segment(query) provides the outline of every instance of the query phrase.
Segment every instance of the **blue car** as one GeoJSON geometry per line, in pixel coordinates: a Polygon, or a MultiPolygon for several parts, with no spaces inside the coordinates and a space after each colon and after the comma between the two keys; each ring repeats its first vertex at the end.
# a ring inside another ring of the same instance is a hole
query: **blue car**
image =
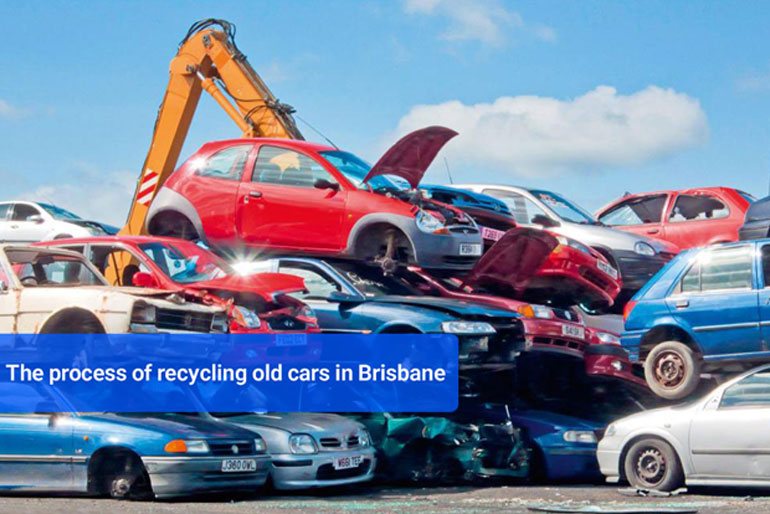
{"type": "Polygon", "coordinates": [[[770,244],[770,240],[762,240],[722,244],[688,250],[679,255],[658,272],[633,298],[626,307],[624,315],[625,321],[622,343],[632,360],[643,363],[647,384],[659,396],[666,399],[681,399],[693,393],[699,385],[702,372],[719,374],[740,371],[760,361],[770,361],[770,244]]]}
{"type": "Polygon", "coordinates": [[[60,492],[110,496],[114,498],[161,498],[213,492],[254,492],[265,483],[271,465],[265,442],[257,434],[227,423],[179,414],[158,414],[154,415],[109,413],[81,414],[53,388],[38,384],[0,382],[0,418],[0,490],[11,492],[60,492]],[[30,402],[36,402],[35,413],[8,414],[30,402]]]}

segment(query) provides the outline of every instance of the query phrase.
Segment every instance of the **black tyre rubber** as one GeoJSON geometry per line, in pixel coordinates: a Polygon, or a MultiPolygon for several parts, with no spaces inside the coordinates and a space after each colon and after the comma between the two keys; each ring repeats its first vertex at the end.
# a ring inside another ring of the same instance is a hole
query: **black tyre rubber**
{"type": "Polygon", "coordinates": [[[682,467],[676,452],[671,445],[661,439],[649,438],[635,442],[626,454],[623,465],[626,478],[633,488],[663,491],[672,491],[682,486],[684,482],[684,477],[682,467]]]}
{"type": "Polygon", "coordinates": [[[657,395],[668,400],[677,400],[687,397],[695,391],[700,381],[701,362],[698,355],[689,347],[679,341],[666,341],[655,346],[645,360],[644,367],[646,381],[651,390],[657,395]]]}

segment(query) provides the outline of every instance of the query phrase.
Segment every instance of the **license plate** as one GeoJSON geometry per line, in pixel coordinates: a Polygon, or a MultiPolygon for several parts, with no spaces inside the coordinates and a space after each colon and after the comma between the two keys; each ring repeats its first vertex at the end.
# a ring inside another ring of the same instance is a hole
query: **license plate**
{"type": "Polygon", "coordinates": [[[482,252],[482,244],[466,243],[460,243],[459,253],[460,255],[469,256],[480,256],[482,252]]]}
{"type": "Polygon", "coordinates": [[[584,327],[569,325],[562,325],[562,335],[574,338],[585,339],[585,331],[584,327]]]}
{"type": "Polygon", "coordinates": [[[223,459],[221,466],[221,472],[253,472],[257,470],[256,460],[252,459],[223,459]]]}
{"type": "Polygon", "coordinates": [[[306,334],[275,334],[275,342],[276,346],[301,346],[307,344],[307,338],[306,334]]]}
{"type": "Polygon", "coordinates": [[[481,231],[482,238],[489,240],[496,241],[500,240],[505,233],[506,232],[502,231],[482,226],[481,231]]]}
{"type": "Polygon", "coordinates": [[[613,267],[604,261],[598,260],[597,265],[598,269],[610,276],[614,279],[618,279],[618,271],[613,267]]]}
{"type": "Polygon", "coordinates": [[[352,456],[338,457],[333,460],[333,466],[335,470],[341,470],[355,468],[361,464],[363,460],[363,456],[359,455],[352,456]]]}

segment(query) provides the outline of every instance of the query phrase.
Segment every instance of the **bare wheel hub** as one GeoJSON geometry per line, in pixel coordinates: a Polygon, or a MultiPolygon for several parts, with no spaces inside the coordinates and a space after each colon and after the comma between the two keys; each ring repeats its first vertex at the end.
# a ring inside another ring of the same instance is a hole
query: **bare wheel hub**
{"type": "Polygon", "coordinates": [[[638,477],[647,484],[651,485],[655,485],[663,479],[666,471],[666,463],[664,455],[657,448],[648,448],[638,454],[636,465],[636,472],[638,477]]]}
{"type": "Polygon", "coordinates": [[[657,382],[662,386],[668,388],[674,388],[680,385],[684,379],[685,375],[685,364],[683,359],[677,352],[663,352],[657,359],[655,365],[655,377],[657,382]]]}

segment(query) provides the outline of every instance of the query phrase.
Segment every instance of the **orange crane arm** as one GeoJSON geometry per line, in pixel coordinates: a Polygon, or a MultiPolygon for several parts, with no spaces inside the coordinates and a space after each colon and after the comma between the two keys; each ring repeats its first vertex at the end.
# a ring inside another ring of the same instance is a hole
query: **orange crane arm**
{"type": "Polygon", "coordinates": [[[165,95],[158,112],[151,144],[134,196],[126,224],[119,234],[136,235],[145,233],[145,222],[150,203],[161,186],[174,170],[203,90],[207,91],[234,121],[245,137],[262,137],[304,139],[292,118],[293,107],[280,103],[237,48],[234,41],[235,26],[225,20],[207,19],[194,24],[180,44],[176,57],[170,62],[170,76],[165,95]]]}

